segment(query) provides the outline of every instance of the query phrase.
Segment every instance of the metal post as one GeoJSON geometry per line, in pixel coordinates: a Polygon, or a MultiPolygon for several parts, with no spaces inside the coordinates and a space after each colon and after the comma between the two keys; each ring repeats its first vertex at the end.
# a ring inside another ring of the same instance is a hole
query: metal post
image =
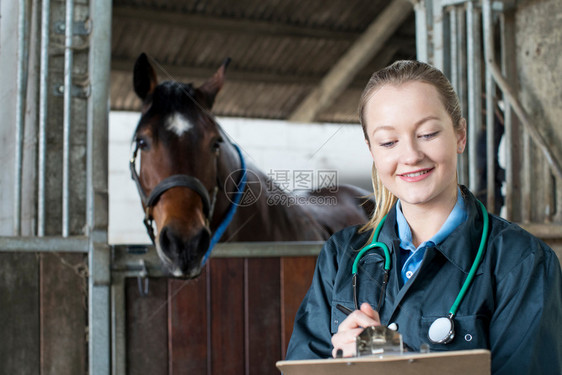
{"type": "Polygon", "coordinates": [[[449,34],[451,35],[450,40],[450,80],[453,87],[458,94],[459,88],[459,75],[458,68],[459,64],[458,55],[458,41],[457,37],[458,33],[457,12],[457,7],[453,7],[448,13],[449,21],[449,34]]]}
{"type": "Polygon", "coordinates": [[[433,10],[433,60],[432,62],[434,66],[444,72],[444,44],[443,19],[444,12],[441,4],[441,0],[432,0],[433,10]]]}
{"type": "Polygon", "coordinates": [[[46,168],[46,132],[47,122],[48,100],[49,87],[48,86],[49,43],[50,17],[50,0],[42,0],[41,36],[40,69],[39,117],[38,152],[38,199],[37,224],[38,236],[45,236],[45,190],[46,168]]]}
{"type": "Polygon", "coordinates": [[[63,128],[63,160],[62,183],[62,237],[68,237],[69,233],[69,204],[70,152],[70,133],[72,113],[72,87],[73,55],[72,45],[73,31],[74,7],[74,0],[66,0],[65,40],[64,71],[63,128]]]}
{"type": "MultiPolygon", "coordinates": [[[[457,27],[457,46],[459,66],[457,68],[459,77],[457,82],[458,84],[457,92],[462,109],[463,117],[467,118],[467,112],[468,108],[467,101],[467,64],[466,41],[466,22],[465,7],[463,6],[456,7],[457,27]]],[[[463,152],[460,158],[460,182],[464,185],[469,185],[469,161],[467,152],[463,152]]]]}
{"type": "Polygon", "coordinates": [[[87,160],[87,227],[90,240],[89,259],[89,330],[90,334],[89,347],[89,375],[111,374],[111,289],[110,251],[107,241],[108,213],[108,132],[110,64],[111,50],[111,0],[91,0],[90,5],[90,16],[92,20],[92,30],[90,35],[89,70],[91,93],[88,99],[88,112],[87,135],[88,139],[87,160]]]}
{"type": "Polygon", "coordinates": [[[522,191],[522,222],[527,223],[531,222],[531,177],[532,179],[531,170],[531,159],[533,155],[531,147],[531,142],[529,134],[529,131],[527,127],[523,127],[522,138],[523,136],[523,162],[522,191]]]}
{"type": "Polygon", "coordinates": [[[28,22],[27,20],[28,0],[20,0],[18,14],[18,48],[17,87],[16,109],[15,150],[14,200],[13,221],[13,234],[17,236],[21,235],[21,195],[22,173],[23,145],[24,124],[27,89],[28,47],[28,22]]]}
{"type": "Polygon", "coordinates": [[[484,0],[482,10],[484,37],[485,47],[484,52],[486,63],[485,73],[486,91],[486,155],[487,177],[487,204],[488,210],[497,214],[495,210],[495,146],[494,148],[495,141],[494,137],[495,117],[495,86],[489,66],[495,62],[493,26],[491,0],[484,0]]]}
{"type": "Polygon", "coordinates": [[[428,36],[427,21],[426,4],[426,0],[421,0],[416,2],[414,6],[415,13],[416,33],[416,50],[417,60],[424,62],[428,62],[428,36]]]}
{"type": "Polygon", "coordinates": [[[479,179],[476,168],[477,148],[477,136],[480,129],[482,120],[481,113],[481,53],[479,12],[472,1],[467,2],[467,32],[468,80],[468,154],[470,162],[469,165],[469,186],[470,190],[476,192],[479,184],[479,179]]]}
{"type": "MultiPolygon", "coordinates": [[[[519,220],[520,216],[514,218],[514,186],[515,182],[514,173],[515,175],[514,155],[516,146],[514,140],[515,136],[514,131],[516,118],[513,114],[513,110],[508,97],[502,93],[504,105],[504,140],[506,181],[505,196],[505,216],[507,220],[519,220]]],[[[508,79],[514,77],[514,63],[515,59],[514,48],[514,36],[515,32],[513,15],[503,12],[500,19],[501,20],[502,72],[508,79]]]]}

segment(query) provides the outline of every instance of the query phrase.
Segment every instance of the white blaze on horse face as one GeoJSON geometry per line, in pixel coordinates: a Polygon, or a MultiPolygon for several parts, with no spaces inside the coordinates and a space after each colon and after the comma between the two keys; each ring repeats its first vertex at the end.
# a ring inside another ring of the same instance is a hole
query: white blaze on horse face
{"type": "Polygon", "coordinates": [[[193,124],[186,119],[182,114],[178,113],[174,113],[167,118],[166,123],[166,128],[171,131],[175,133],[176,135],[181,136],[193,128],[193,124]]]}

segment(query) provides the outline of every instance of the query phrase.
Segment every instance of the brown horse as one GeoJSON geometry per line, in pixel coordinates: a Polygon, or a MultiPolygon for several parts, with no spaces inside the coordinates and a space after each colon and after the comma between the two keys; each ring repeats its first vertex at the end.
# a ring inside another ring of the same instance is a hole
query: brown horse
{"type": "Polygon", "coordinates": [[[174,276],[191,278],[197,277],[215,242],[220,241],[288,241],[325,240],[334,232],[347,226],[366,222],[374,203],[364,198],[368,193],[356,187],[345,185],[320,189],[299,195],[282,190],[274,181],[256,168],[246,164],[243,154],[216,122],[210,112],[216,96],[223,85],[227,60],[212,77],[199,87],[173,81],[157,83],[156,74],[146,55],[141,53],[134,67],[134,90],[143,101],[142,114],[134,136],[134,152],[130,164],[132,176],[136,182],[146,214],[145,224],[161,260],[174,276]],[[153,221],[158,231],[154,236],[153,221]],[[140,155],[140,168],[137,162],[140,155]]]}

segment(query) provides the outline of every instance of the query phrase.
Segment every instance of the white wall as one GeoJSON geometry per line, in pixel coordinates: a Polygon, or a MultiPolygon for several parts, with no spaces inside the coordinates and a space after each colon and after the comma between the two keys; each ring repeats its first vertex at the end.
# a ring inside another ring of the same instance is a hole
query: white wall
{"type": "MultiPolygon", "coordinates": [[[[333,170],[337,172],[338,184],[350,183],[371,191],[370,173],[371,167],[370,155],[363,139],[363,134],[360,125],[338,124],[297,124],[280,121],[226,118],[219,118],[218,121],[233,140],[243,148],[246,158],[265,173],[280,171],[311,170],[333,170]]],[[[128,166],[132,136],[140,115],[132,112],[111,112],[109,122],[109,242],[114,243],[148,243],[149,239],[142,223],[143,214],[136,188],[130,177],[128,166]]]]}

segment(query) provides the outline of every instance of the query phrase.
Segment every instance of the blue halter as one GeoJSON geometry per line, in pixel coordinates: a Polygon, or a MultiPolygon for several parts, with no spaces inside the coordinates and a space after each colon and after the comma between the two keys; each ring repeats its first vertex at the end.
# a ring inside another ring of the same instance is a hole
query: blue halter
{"type": "Polygon", "coordinates": [[[247,176],[246,164],[240,149],[236,144],[232,143],[238,153],[240,160],[242,174],[237,185],[237,190],[235,193],[224,219],[215,231],[210,241],[209,247],[204,256],[201,263],[203,267],[210,256],[213,249],[216,244],[220,239],[231,222],[241,200],[246,186],[247,176]]]}

